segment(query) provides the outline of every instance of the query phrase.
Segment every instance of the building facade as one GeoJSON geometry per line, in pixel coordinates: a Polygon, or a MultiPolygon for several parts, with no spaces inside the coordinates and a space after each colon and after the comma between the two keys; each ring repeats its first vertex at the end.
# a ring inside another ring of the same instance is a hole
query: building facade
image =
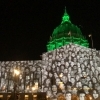
{"type": "Polygon", "coordinates": [[[47,99],[51,99],[66,100],[100,100],[100,52],[95,49],[89,48],[89,44],[87,40],[82,34],[81,30],[75,25],[70,22],[69,16],[65,10],[64,16],[62,17],[62,21],[60,25],[55,29],[50,40],[47,45],[47,48],[48,52],[42,54],[42,60],[32,61],[1,61],[0,64],[0,94],[2,95],[6,94],[9,95],[13,93],[14,92],[19,93],[19,94],[21,98],[21,94],[24,94],[23,98],[26,100],[29,100],[28,96],[28,93],[30,98],[33,94],[40,93],[46,93],[46,95],[47,99]],[[20,74],[15,76],[14,71],[15,69],[19,70],[20,74]],[[16,92],[14,89],[15,85],[16,87],[16,92]],[[34,85],[36,87],[33,89],[34,85]]]}

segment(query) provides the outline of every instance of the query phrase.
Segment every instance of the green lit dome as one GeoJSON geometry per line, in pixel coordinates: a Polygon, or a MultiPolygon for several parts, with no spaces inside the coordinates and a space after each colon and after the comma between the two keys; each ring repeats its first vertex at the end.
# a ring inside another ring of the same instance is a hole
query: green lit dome
{"type": "Polygon", "coordinates": [[[77,37],[83,37],[83,36],[80,29],[76,26],[74,24],[67,22],[65,22],[63,23],[54,29],[52,36],[52,40],[55,39],[63,37],[61,36],[67,37],[65,36],[69,37],[70,35],[70,34],[67,33],[71,32],[71,37],[72,36],[77,37]]]}
{"type": "Polygon", "coordinates": [[[75,25],[71,23],[70,18],[66,11],[66,10],[65,8],[65,12],[62,18],[62,20],[61,24],[54,29],[52,36],[50,40],[47,45],[47,49],[48,51],[56,49],[67,44],[71,43],[72,41],[72,43],[81,45],[87,47],[89,46],[89,43],[88,42],[82,34],[81,30],[79,29],[81,28],[79,28],[75,25]]]}

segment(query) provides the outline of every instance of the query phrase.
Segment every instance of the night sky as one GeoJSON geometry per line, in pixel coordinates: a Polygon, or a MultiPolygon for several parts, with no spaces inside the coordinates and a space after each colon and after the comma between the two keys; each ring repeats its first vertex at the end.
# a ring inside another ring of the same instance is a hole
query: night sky
{"type": "Polygon", "coordinates": [[[46,45],[49,40],[50,36],[55,28],[61,23],[62,15],[63,15],[65,6],[66,6],[67,11],[70,16],[70,19],[72,23],[80,27],[84,36],[89,40],[90,46],[91,48],[91,42],[89,37],[88,39],[88,34],[92,34],[93,35],[94,47],[95,48],[98,50],[100,50],[100,0],[65,0],[68,2],[66,2],[63,0],[27,0],[27,2],[24,0],[8,0],[8,2],[4,0],[1,1],[0,6],[0,53],[0,60],[3,61],[3,60],[7,61],[15,60],[13,61],[20,60],[36,60],[41,59],[40,55],[45,52],[46,52],[46,45]]]}

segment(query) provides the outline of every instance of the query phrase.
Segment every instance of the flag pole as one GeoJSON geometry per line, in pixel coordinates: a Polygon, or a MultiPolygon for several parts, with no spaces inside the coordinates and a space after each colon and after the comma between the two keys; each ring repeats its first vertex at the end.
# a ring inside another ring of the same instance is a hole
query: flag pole
{"type": "Polygon", "coordinates": [[[70,30],[68,34],[70,36],[70,40],[72,44],[72,42],[71,33],[70,30]]]}

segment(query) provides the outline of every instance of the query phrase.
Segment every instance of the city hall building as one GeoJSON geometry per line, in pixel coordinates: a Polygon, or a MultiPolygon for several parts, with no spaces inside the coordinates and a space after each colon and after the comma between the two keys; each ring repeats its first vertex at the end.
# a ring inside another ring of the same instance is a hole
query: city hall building
{"type": "MultiPolygon", "coordinates": [[[[53,32],[49,42],[47,44],[47,52],[42,54],[42,60],[38,60],[34,61],[33,60],[29,61],[1,61],[0,64],[0,96],[1,100],[12,100],[16,99],[23,100],[46,100],[44,99],[51,100],[100,100],[100,52],[93,48],[89,48],[89,44],[87,39],[83,36],[81,31],[80,28],[73,24],[70,20],[70,18],[65,9],[64,16],[63,14],[62,20],[59,26],[56,27],[53,32]]],[[[92,35],[89,35],[90,38],[92,38],[92,35]]]]}

